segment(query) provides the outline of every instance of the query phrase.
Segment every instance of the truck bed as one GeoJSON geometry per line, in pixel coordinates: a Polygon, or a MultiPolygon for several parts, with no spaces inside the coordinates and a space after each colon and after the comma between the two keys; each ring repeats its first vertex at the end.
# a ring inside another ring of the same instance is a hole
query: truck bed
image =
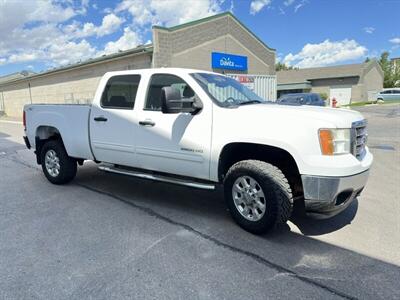
{"type": "Polygon", "coordinates": [[[26,126],[27,130],[26,134],[33,148],[35,148],[35,137],[45,133],[44,127],[52,127],[57,129],[62,137],[66,149],[69,156],[77,158],[90,159],[94,159],[93,156],[90,145],[89,118],[91,109],[91,105],[71,104],[32,104],[24,106],[24,110],[26,114],[26,126]]]}

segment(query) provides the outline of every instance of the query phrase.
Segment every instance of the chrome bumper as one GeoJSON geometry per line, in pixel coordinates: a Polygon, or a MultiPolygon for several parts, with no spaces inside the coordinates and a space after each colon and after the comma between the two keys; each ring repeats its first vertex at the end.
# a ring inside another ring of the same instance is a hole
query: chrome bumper
{"type": "Polygon", "coordinates": [[[342,177],[313,176],[309,175],[301,175],[303,185],[305,204],[305,208],[307,215],[323,218],[333,216],[339,213],[348,207],[353,200],[359,195],[365,186],[369,175],[369,170],[365,171],[365,172],[350,176],[342,177]]]}

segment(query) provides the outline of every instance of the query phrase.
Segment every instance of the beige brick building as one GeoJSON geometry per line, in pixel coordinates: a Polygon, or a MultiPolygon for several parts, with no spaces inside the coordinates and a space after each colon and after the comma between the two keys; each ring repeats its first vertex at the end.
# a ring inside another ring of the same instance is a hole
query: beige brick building
{"type": "Polygon", "coordinates": [[[235,17],[228,12],[185,24],[169,28],[153,26],[153,44],[140,46],[133,49],[97,58],[37,74],[13,77],[8,80],[0,80],[0,109],[10,116],[21,117],[23,105],[30,103],[88,103],[92,100],[101,76],[106,72],[110,71],[157,67],[185,67],[227,73],[236,73],[270,75],[275,75],[275,50],[270,48],[256,36],[235,17]],[[247,67],[243,70],[235,70],[213,69],[211,58],[212,52],[217,52],[237,55],[247,58],[247,67]]]}
{"type": "Polygon", "coordinates": [[[334,97],[341,105],[353,102],[365,101],[373,99],[376,93],[383,89],[383,72],[378,62],[373,60],[366,63],[343,65],[327,67],[309,68],[295,70],[281,71],[277,72],[278,92],[278,96],[288,93],[310,92],[326,94],[330,100],[334,97]]]}

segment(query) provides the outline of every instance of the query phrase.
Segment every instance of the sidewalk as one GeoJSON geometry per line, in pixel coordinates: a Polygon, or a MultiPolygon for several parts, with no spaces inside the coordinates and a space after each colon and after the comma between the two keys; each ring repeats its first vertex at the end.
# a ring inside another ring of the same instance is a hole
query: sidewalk
{"type": "Polygon", "coordinates": [[[4,116],[0,116],[0,123],[5,123],[18,124],[22,124],[22,117],[19,118],[15,117],[11,117],[3,115],[4,116]]]}

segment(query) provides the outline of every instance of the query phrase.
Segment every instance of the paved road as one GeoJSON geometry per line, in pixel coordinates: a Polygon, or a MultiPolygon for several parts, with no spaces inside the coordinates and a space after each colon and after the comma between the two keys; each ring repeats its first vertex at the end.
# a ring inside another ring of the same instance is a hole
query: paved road
{"type": "Polygon", "coordinates": [[[271,234],[260,236],[252,235],[242,230],[232,222],[223,202],[221,189],[215,192],[201,191],[98,172],[94,163],[87,163],[81,168],[75,181],[66,186],[55,186],[48,183],[35,163],[33,154],[21,144],[22,127],[17,124],[0,122],[0,299],[40,298],[75,299],[90,298],[217,299],[316,298],[333,299],[340,298],[399,299],[400,259],[400,208],[399,204],[400,160],[400,105],[359,108],[369,120],[370,134],[369,144],[376,158],[369,183],[362,196],[347,210],[333,219],[322,221],[298,218],[271,234]]]}

